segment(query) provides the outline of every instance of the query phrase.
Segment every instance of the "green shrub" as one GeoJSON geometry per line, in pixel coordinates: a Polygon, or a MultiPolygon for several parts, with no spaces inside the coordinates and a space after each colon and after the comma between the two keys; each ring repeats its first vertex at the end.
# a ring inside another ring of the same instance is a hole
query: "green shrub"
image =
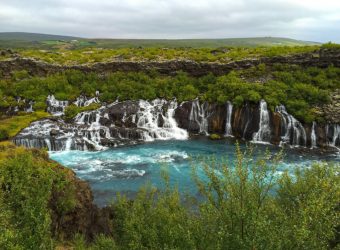
{"type": "Polygon", "coordinates": [[[65,112],[64,116],[66,120],[70,120],[74,118],[77,114],[85,111],[89,111],[97,109],[101,106],[99,105],[101,104],[93,103],[88,106],[84,107],[79,107],[74,104],[72,104],[68,106],[65,108],[65,112]]]}
{"type": "Polygon", "coordinates": [[[112,250],[119,249],[116,245],[114,239],[110,237],[102,235],[98,235],[100,236],[97,236],[94,242],[91,247],[92,250],[112,250]]]}
{"type": "MultiPolygon", "coordinates": [[[[0,249],[50,249],[53,247],[52,232],[51,207],[53,207],[55,213],[60,217],[66,214],[75,207],[75,190],[73,184],[69,181],[66,171],[62,171],[57,165],[57,163],[49,161],[47,153],[39,150],[29,150],[7,143],[0,149],[0,219],[5,218],[0,221],[0,249]],[[16,247],[10,248],[11,245],[16,247]]],[[[55,232],[55,227],[59,230],[57,225],[53,225],[53,234],[57,237],[59,232],[55,232]]]]}
{"type": "MultiPolygon", "coordinates": [[[[157,98],[171,99],[176,98],[179,102],[191,100],[199,97],[201,100],[223,104],[229,100],[239,107],[246,102],[257,103],[262,99],[266,100],[270,109],[274,110],[277,105],[284,104],[290,113],[302,121],[309,122],[314,119],[322,118],[310,115],[305,119],[302,114],[313,108],[330,102],[330,93],[340,88],[340,68],[332,66],[322,69],[314,67],[304,68],[298,66],[277,64],[270,68],[261,63],[256,67],[240,71],[233,71],[226,75],[217,77],[211,74],[198,78],[194,78],[183,72],[179,72],[172,76],[164,76],[154,71],[149,73],[135,72],[116,72],[101,76],[94,73],[83,73],[79,71],[71,70],[42,77],[36,77],[0,80],[0,107],[5,108],[18,105],[15,98],[19,96],[23,99],[36,101],[35,110],[41,110],[45,109],[46,97],[50,94],[54,94],[57,99],[71,101],[82,94],[93,97],[97,90],[101,93],[99,97],[101,101],[110,102],[117,100],[137,100],[141,99],[150,100],[157,98]],[[299,104],[291,105],[290,100],[299,104]]],[[[69,107],[67,117],[71,118],[81,111],[74,107],[69,107]]],[[[20,101],[19,106],[25,104],[20,101]]]]}
{"type": "Polygon", "coordinates": [[[222,139],[220,135],[216,134],[212,134],[208,137],[212,140],[218,140],[222,139]]]}
{"type": "Polygon", "coordinates": [[[0,129],[0,140],[7,140],[9,138],[9,134],[7,130],[3,129],[0,129]]]}

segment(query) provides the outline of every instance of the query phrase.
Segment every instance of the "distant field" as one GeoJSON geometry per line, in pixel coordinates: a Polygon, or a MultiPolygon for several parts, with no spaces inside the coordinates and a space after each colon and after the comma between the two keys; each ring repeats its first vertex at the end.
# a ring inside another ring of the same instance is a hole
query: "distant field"
{"type": "Polygon", "coordinates": [[[317,45],[320,43],[296,40],[287,38],[270,37],[248,38],[237,38],[215,39],[181,39],[177,40],[155,39],[90,39],[67,36],[50,35],[29,33],[11,32],[6,32],[4,33],[0,33],[0,48],[26,48],[53,49],[62,48],[66,46],[67,48],[76,49],[89,47],[106,48],[138,48],[142,47],[151,48],[209,48],[232,47],[236,47],[287,46],[296,46],[317,45]]]}

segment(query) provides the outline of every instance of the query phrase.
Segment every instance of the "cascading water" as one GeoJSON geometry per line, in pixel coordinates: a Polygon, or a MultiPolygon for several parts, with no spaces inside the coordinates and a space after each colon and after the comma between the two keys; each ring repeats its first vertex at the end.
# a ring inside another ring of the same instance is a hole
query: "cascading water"
{"type": "Polygon", "coordinates": [[[317,139],[315,130],[316,124],[317,123],[313,122],[311,132],[311,147],[312,149],[317,147],[317,139]]]}
{"type": "Polygon", "coordinates": [[[188,138],[188,134],[186,130],[179,128],[174,118],[174,112],[177,107],[177,101],[172,101],[168,103],[166,100],[157,99],[151,102],[140,100],[139,103],[139,109],[136,115],[137,122],[136,123],[137,127],[145,130],[143,133],[143,138],[147,141],[152,141],[155,139],[165,140],[170,139],[174,139],[183,140],[188,138]],[[164,107],[168,108],[165,112],[164,107]]]}
{"type": "Polygon", "coordinates": [[[89,99],[85,96],[81,96],[77,98],[77,99],[74,103],[76,106],[81,107],[88,106],[94,103],[100,103],[99,99],[97,98],[99,97],[96,97],[89,99]]]}
{"type": "Polygon", "coordinates": [[[47,98],[47,112],[48,112],[56,116],[60,116],[64,114],[65,109],[68,105],[68,101],[62,101],[58,100],[53,96],[55,95],[49,95],[47,98]]]}
{"type": "Polygon", "coordinates": [[[120,103],[116,102],[107,106],[103,106],[96,110],[79,113],[74,119],[73,123],[66,123],[61,119],[48,119],[30,124],[31,126],[22,131],[14,140],[16,144],[31,147],[35,147],[39,148],[46,147],[51,151],[70,150],[76,149],[81,150],[93,149],[94,150],[102,150],[107,148],[106,145],[114,146],[118,145],[135,143],[134,140],[145,141],[174,139],[183,140],[188,138],[188,134],[186,130],[179,128],[174,117],[174,113],[177,106],[177,101],[169,101],[157,99],[151,102],[143,101],[138,101],[138,109],[133,113],[127,114],[123,107],[118,108],[119,112],[123,113],[120,119],[115,117],[111,119],[108,112],[120,103]]]}
{"type": "Polygon", "coordinates": [[[210,114],[208,112],[208,107],[209,107],[207,103],[200,104],[199,100],[197,99],[192,102],[192,106],[189,118],[190,122],[196,122],[199,127],[199,131],[197,131],[201,134],[209,135],[208,130],[208,118],[210,114]]]}
{"type": "Polygon", "coordinates": [[[338,124],[327,124],[326,127],[326,133],[328,140],[328,144],[329,146],[338,148],[339,145],[340,147],[340,125],[338,124]]]}
{"type": "Polygon", "coordinates": [[[281,126],[282,124],[281,133],[281,140],[280,145],[285,144],[287,144],[295,146],[306,146],[306,133],[304,128],[302,124],[286,111],[286,109],[283,105],[279,105],[281,106],[276,107],[275,111],[281,114],[282,119],[281,126]]]}
{"type": "Polygon", "coordinates": [[[260,114],[259,131],[253,134],[253,141],[256,142],[263,142],[267,143],[270,141],[271,137],[271,131],[270,124],[269,113],[267,107],[267,103],[263,100],[261,100],[260,103],[260,114]]]}
{"type": "MultiPolygon", "coordinates": [[[[100,150],[121,145],[129,145],[145,141],[174,139],[183,140],[188,138],[188,131],[179,127],[178,123],[192,131],[208,135],[208,118],[212,115],[211,108],[208,103],[200,104],[199,99],[182,104],[179,108],[176,101],[168,101],[160,99],[150,101],[134,101],[116,102],[103,106],[96,110],[79,113],[71,122],[66,122],[60,118],[56,117],[35,122],[18,134],[13,140],[16,144],[28,147],[47,148],[51,151],[72,150],[100,150]],[[182,116],[184,120],[184,125],[180,123],[182,116]]],[[[278,106],[275,111],[281,114],[281,144],[298,145],[306,146],[306,133],[302,124],[286,111],[285,106],[278,106]]],[[[270,142],[271,138],[270,118],[266,102],[262,100],[260,104],[260,113],[259,130],[254,135],[249,134],[248,139],[252,136],[254,142],[270,142]]],[[[327,145],[334,147],[340,147],[340,126],[335,124],[329,124],[329,129],[326,130],[327,140],[327,145]]],[[[48,99],[48,111],[55,115],[61,115],[69,102],[56,100],[52,94],[48,99]]],[[[229,101],[226,105],[225,136],[232,136],[232,118],[233,106],[229,101]]],[[[317,144],[316,123],[313,123],[311,134],[311,146],[315,148],[317,144]]],[[[95,98],[82,100],[78,98],[76,105],[89,105],[100,100],[95,98]]],[[[253,119],[247,119],[246,132],[248,123],[252,123],[253,119]]],[[[253,112],[250,108],[248,112],[253,112]]]]}
{"type": "Polygon", "coordinates": [[[25,110],[25,112],[30,113],[34,112],[33,111],[33,106],[34,102],[32,101],[31,100],[28,104],[28,106],[25,110]]]}
{"type": "Polygon", "coordinates": [[[233,107],[232,103],[228,101],[227,104],[227,112],[226,121],[225,132],[225,136],[233,136],[232,133],[232,128],[231,124],[232,116],[233,107]]]}

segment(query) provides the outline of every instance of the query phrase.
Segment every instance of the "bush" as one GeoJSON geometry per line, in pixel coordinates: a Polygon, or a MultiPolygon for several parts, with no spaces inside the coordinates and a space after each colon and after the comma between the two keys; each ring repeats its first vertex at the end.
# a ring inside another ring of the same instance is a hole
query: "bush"
{"type": "MultiPolygon", "coordinates": [[[[303,104],[291,109],[287,108],[291,114],[306,122],[321,118],[309,116],[306,120],[302,114],[313,108],[330,102],[330,93],[340,88],[340,68],[331,66],[326,69],[311,67],[306,69],[291,65],[276,65],[272,68],[267,68],[263,63],[256,67],[241,71],[233,71],[226,75],[217,77],[211,74],[198,78],[191,77],[182,71],[173,76],[163,76],[153,71],[148,74],[140,72],[116,72],[101,76],[91,73],[83,73],[79,71],[72,70],[43,77],[20,78],[0,80],[0,107],[5,108],[25,104],[21,101],[18,105],[16,98],[19,96],[23,99],[36,101],[35,110],[44,110],[46,98],[49,94],[54,94],[57,99],[72,101],[81,94],[93,97],[97,89],[101,94],[100,101],[111,102],[118,100],[137,100],[141,99],[150,100],[157,98],[171,99],[176,98],[179,102],[192,100],[198,97],[203,100],[223,104],[230,101],[237,106],[241,106],[246,102],[257,103],[262,99],[266,100],[270,109],[274,110],[275,106],[282,104],[289,106],[289,101],[295,101],[303,104]]],[[[81,111],[74,107],[69,107],[67,117],[72,118],[81,111]]]]}
{"type": "Polygon", "coordinates": [[[208,137],[212,140],[220,140],[221,138],[221,136],[217,134],[212,134],[208,137]]]}
{"type": "Polygon", "coordinates": [[[293,176],[286,171],[281,176],[277,175],[278,165],[282,158],[282,151],[272,157],[268,152],[264,152],[262,156],[255,158],[253,154],[254,148],[250,147],[242,152],[238,145],[236,151],[237,156],[234,162],[229,162],[227,158],[217,161],[213,158],[204,159],[201,166],[194,166],[193,175],[199,194],[199,199],[187,199],[182,203],[177,188],[169,188],[169,176],[165,175],[165,190],[158,190],[150,186],[143,188],[132,202],[121,196],[112,204],[111,208],[115,215],[112,221],[116,232],[117,246],[121,249],[294,249],[328,249],[335,236],[335,231],[338,224],[337,219],[337,209],[340,192],[340,183],[337,174],[340,165],[314,165],[309,168],[297,169],[293,176]]]}
{"type": "Polygon", "coordinates": [[[65,109],[64,116],[66,120],[70,120],[72,119],[79,113],[87,111],[91,111],[99,108],[101,104],[93,103],[88,106],[80,107],[79,107],[74,104],[72,104],[66,107],[65,109]]]}
{"type": "Polygon", "coordinates": [[[50,206],[55,208],[55,212],[62,215],[72,210],[75,206],[74,190],[73,185],[69,181],[65,173],[58,168],[56,163],[49,161],[47,153],[39,150],[29,150],[8,144],[4,148],[0,148],[0,218],[5,220],[0,220],[0,249],[49,249],[53,248],[51,211],[50,206]],[[52,196],[55,197],[52,203],[52,196]],[[7,246],[16,246],[11,248],[7,246]]]}
{"type": "MultiPolygon", "coordinates": [[[[62,242],[76,249],[258,249],[328,249],[337,246],[336,235],[338,224],[338,207],[340,196],[339,165],[315,164],[306,168],[297,167],[293,173],[291,168],[278,175],[279,165],[283,152],[279,152],[274,156],[265,151],[261,156],[254,156],[255,149],[251,146],[242,151],[237,144],[236,151],[236,160],[230,161],[226,158],[216,160],[213,156],[202,160],[200,166],[193,166],[192,176],[196,184],[198,194],[196,198],[181,195],[176,187],[170,186],[169,176],[163,171],[164,186],[160,190],[148,185],[140,189],[134,201],[120,195],[105,211],[110,214],[114,235],[93,235],[95,240],[87,242],[84,235],[78,233],[72,242],[62,242]]],[[[53,242],[61,229],[57,225],[51,226],[51,216],[50,203],[52,194],[59,199],[57,207],[61,222],[68,219],[68,212],[75,208],[74,195],[75,188],[68,182],[64,172],[59,169],[55,163],[49,161],[46,152],[18,148],[8,143],[0,146],[0,249],[53,249],[53,242]]]]}
{"type": "Polygon", "coordinates": [[[3,129],[0,129],[0,140],[7,140],[9,138],[9,134],[7,130],[3,129]]]}

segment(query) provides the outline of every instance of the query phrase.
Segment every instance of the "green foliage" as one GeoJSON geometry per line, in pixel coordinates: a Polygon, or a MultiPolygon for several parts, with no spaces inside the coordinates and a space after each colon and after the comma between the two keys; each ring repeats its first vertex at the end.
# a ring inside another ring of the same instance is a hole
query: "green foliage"
{"type": "MultiPolygon", "coordinates": [[[[148,185],[141,189],[134,200],[129,200],[123,196],[119,196],[108,209],[112,210],[113,235],[94,235],[94,240],[88,242],[82,234],[75,235],[73,242],[65,242],[74,249],[215,249],[327,249],[336,245],[336,230],[339,221],[338,204],[340,197],[339,165],[315,164],[307,168],[297,167],[294,172],[290,170],[277,175],[278,165],[282,157],[282,152],[272,156],[268,151],[259,156],[254,156],[254,148],[250,146],[243,152],[237,144],[236,151],[236,158],[232,163],[226,158],[217,161],[212,157],[203,159],[201,166],[193,166],[193,177],[197,186],[198,198],[181,196],[176,187],[170,186],[169,176],[163,171],[164,187],[160,190],[148,185]]],[[[49,161],[46,153],[38,150],[29,150],[15,147],[9,143],[0,143],[0,249],[53,249],[50,206],[52,196],[60,199],[55,203],[61,220],[66,219],[68,214],[75,206],[73,194],[75,190],[67,180],[66,173],[58,168],[57,164],[49,161]]],[[[58,231],[52,234],[58,236],[58,231]]]]}
{"type": "Polygon", "coordinates": [[[93,103],[88,106],[83,107],[79,107],[73,104],[66,107],[64,116],[66,120],[69,120],[74,118],[77,114],[85,111],[89,111],[97,109],[101,106],[99,105],[101,104],[93,103]]]}
{"type": "Polygon", "coordinates": [[[277,175],[278,165],[282,157],[282,153],[272,156],[267,152],[255,159],[252,146],[243,152],[237,146],[235,163],[227,160],[217,161],[213,158],[205,159],[202,167],[194,166],[193,177],[196,182],[200,197],[192,203],[187,200],[183,203],[176,188],[170,188],[167,175],[164,190],[158,190],[149,186],[142,189],[132,202],[121,196],[111,207],[115,215],[113,221],[116,242],[116,246],[120,249],[328,249],[335,236],[335,230],[338,225],[338,216],[337,207],[340,196],[339,181],[338,175],[339,165],[314,165],[310,168],[302,169],[298,168],[293,176],[286,172],[282,175],[277,175]],[[204,176],[197,173],[203,168],[204,176]]]}
{"type": "Polygon", "coordinates": [[[16,234],[14,238],[14,243],[20,245],[26,249],[46,249],[51,247],[50,228],[51,221],[48,208],[48,203],[52,188],[52,173],[50,169],[45,168],[43,162],[34,160],[33,155],[22,152],[18,152],[15,156],[1,163],[0,174],[2,178],[1,183],[3,195],[6,202],[4,206],[6,210],[12,211],[10,221],[16,230],[16,234]]]}
{"type": "Polygon", "coordinates": [[[281,236],[287,240],[281,243],[283,248],[288,249],[293,247],[297,249],[329,249],[330,240],[334,238],[335,232],[335,227],[338,226],[339,218],[339,211],[340,185],[338,175],[339,167],[329,167],[326,165],[314,165],[308,170],[303,171],[297,168],[293,176],[285,172],[279,181],[279,186],[277,191],[276,202],[278,208],[279,225],[281,236]]]}
{"type": "Polygon", "coordinates": [[[36,120],[44,118],[49,116],[49,114],[45,112],[35,112],[31,114],[24,114],[16,116],[11,117],[1,120],[0,127],[0,140],[4,140],[14,136],[23,129],[28,126],[32,122],[36,120]]]}
{"type": "Polygon", "coordinates": [[[194,249],[194,242],[190,230],[190,217],[186,210],[182,205],[180,201],[180,196],[177,190],[171,191],[168,187],[164,192],[151,187],[144,187],[138,194],[134,201],[129,201],[123,197],[118,198],[118,201],[114,204],[112,208],[115,213],[115,220],[114,224],[117,237],[117,244],[125,249],[194,249]]]}
{"type": "Polygon", "coordinates": [[[329,42],[327,43],[326,43],[321,46],[322,48],[333,49],[340,49],[340,44],[332,43],[333,42],[329,42]]]}
{"type": "MultiPolygon", "coordinates": [[[[317,51],[321,48],[315,45],[307,46],[299,46],[296,44],[287,44],[287,46],[247,46],[243,47],[229,46],[222,41],[220,45],[217,49],[207,47],[193,48],[193,40],[186,46],[161,48],[159,47],[144,47],[130,48],[126,47],[110,49],[102,48],[91,48],[65,49],[64,44],[59,44],[61,48],[59,50],[56,45],[54,49],[45,50],[29,49],[19,50],[19,54],[24,57],[30,57],[38,60],[42,60],[49,63],[56,63],[70,65],[87,64],[117,60],[137,61],[146,60],[156,61],[177,59],[192,60],[200,62],[227,62],[251,58],[268,57],[304,53],[317,51]]],[[[76,44],[72,43],[71,47],[76,44]]]]}
{"type": "Polygon", "coordinates": [[[91,247],[91,250],[113,250],[118,249],[114,240],[110,237],[104,236],[105,235],[101,235],[97,236],[93,244],[93,247],[91,247]]]}
{"type": "Polygon", "coordinates": [[[212,140],[218,140],[223,138],[219,135],[217,134],[212,134],[208,137],[212,140]]]}
{"type": "Polygon", "coordinates": [[[54,202],[57,208],[57,212],[64,213],[74,208],[74,190],[67,178],[64,172],[57,168],[57,164],[48,161],[47,153],[37,150],[27,150],[23,148],[17,148],[9,144],[5,144],[0,150],[0,218],[4,218],[0,222],[2,226],[0,230],[0,249],[51,249],[53,246],[53,241],[51,237],[51,212],[50,208],[52,196],[55,195],[54,202]]]}
{"type": "Polygon", "coordinates": [[[9,134],[7,130],[5,129],[0,129],[0,141],[3,140],[7,140],[9,138],[9,134]]]}
{"type": "MultiPolygon", "coordinates": [[[[57,99],[73,101],[82,94],[92,98],[97,90],[101,93],[99,97],[102,102],[112,102],[116,100],[137,100],[141,99],[150,100],[157,98],[171,99],[176,98],[180,102],[194,99],[198,97],[202,100],[224,104],[225,102],[230,101],[236,106],[242,106],[244,102],[257,103],[262,99],[266,100],[270,109],[274,110],[275,106],[283,104],[287,107],[288,111],[302,121],[308,122],[323,119],[315,115],[313,108],[330,102],[330,92],[340,88],[340,68],[331,66],[325,69],[311,67],[306,69],[292,65],[276,65],[269,70],[263,63],[256,67],[241,71],[233,71],[226,75],[217,77],[211,74],[198,78],[191,77],[182,71],[173,76],[163,76],[155,71],[149,73],[135,72],[116,72],[102,76],[92,73],[84,73],[74,70],[67,71],[43,77],[35,77],[25,76],[26,78],[0,80],[0,110],[5,110],[9,107],[24,105],[23,99],[35,101],[34,109],[40,111],[46,110],[46,97],[50,94],[54,94],[57,99]],[[17,96],[21,97],[20,101],[15,100],[17,96]]],[[[67,111],[67,117],[71,118],[83,110],[71,106],[67,111]]]]}

